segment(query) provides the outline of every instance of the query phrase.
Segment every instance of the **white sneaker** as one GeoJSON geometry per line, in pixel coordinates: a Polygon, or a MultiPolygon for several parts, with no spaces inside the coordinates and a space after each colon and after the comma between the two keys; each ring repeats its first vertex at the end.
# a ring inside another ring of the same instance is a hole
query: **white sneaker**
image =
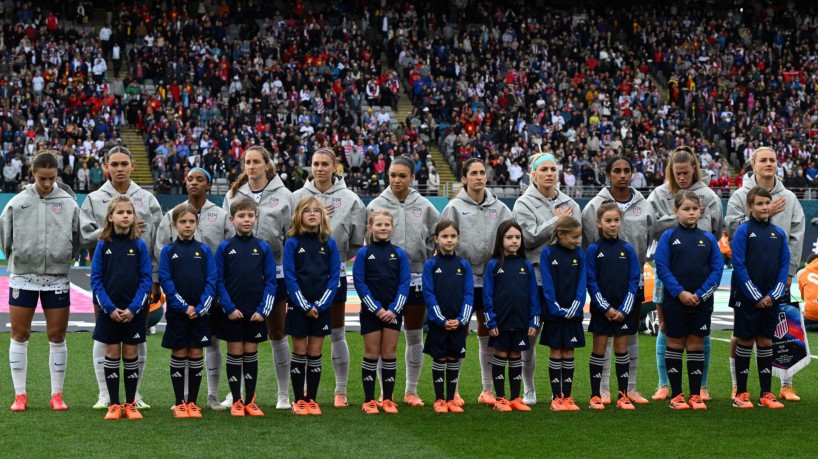
{"type": "Polygon", "coordinates": [[[226,409],[218,400],[217,396],[212,395],[208,395],[207,400],[207,407],[214,411],[225,411],[226,409]]]}
{"type": "Polygon", "coordinates": [[[146,410],[151,408],[143,399],[141,395],[142,394],[137,393],[135,398],[135,402],[134,405],[137,409],[142,410],[146,410]]]}
{"type": "Polygon", "coordinates": [[[291,409],[291,404],[289,399],[289,395],[288,393],[286,394],[278,394],[276,408],[278,410],[287,410],[291,409]]]}
{"type": "Polygon", "coordinates": [[[524,403],[527,405],[536,405],[537,401],[536,393],[535,389],[530,389],[525,391],[523,398],[524,403]]]}
{"type": "Polygon", "coordinates": [[[221,406],[227,409],[231,407],[232,407],[233,401],[232,393],[228,392],[227,396],[221,404],[221,406]]]}
{"type": "Polygon", "coordinates": [[[98,410],[102,410],[107,409],[110,404],[110,398],[108,394],[105,394],[101,393],[100,392],[97,403],[91,408],[98,410]]]}

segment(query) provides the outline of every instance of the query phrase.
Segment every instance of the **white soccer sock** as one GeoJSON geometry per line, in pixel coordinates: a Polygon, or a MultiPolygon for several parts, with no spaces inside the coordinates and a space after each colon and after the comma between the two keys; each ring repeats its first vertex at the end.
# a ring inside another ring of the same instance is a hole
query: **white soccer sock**
{"type": "Polygon", "coordinates": [[[332,328],[330,337],[331,345],[331,353],[333,369],[335,374],[336,387],[335,394],[347,394],[347,389],[350,357],[348,345],[345,338],[345,327],[332,328]]]}
{"type": "Polygon", "coordinates": [[[13,384],[15,390],[15,394],[17,395],[26,393],[27,363],[27,351],[28,341],[22,342],[11,339],[10,341],[9,354],[9,360],[13,384]]]}
{"type": "Polygon", "coordinates": [[[93,359],[93,365],[98,385],[99,396],[109,397],[109,393],[107,387],[104,370],[104,366],[106,351],[106,344],[98,341],[94,341],[92,353],[93,359]]]}
{"type": "Polygon", "coordinates": [[[629,369],[628,392],[636,391],[637,381],[639,347],[638,334],[628,336],[628,351],[630,360],[629,369]]]}
{"type": "Polygon", "coordinates": [[[789,377],[782,377],[781,380],[781,386],[782,388],[786,386],[792,386],[793,384],[793,377],[791,376],[789,377]]]}
{"type": "Polygon", "coordinates": [[[732,383],[732,387],[737,387],[737,381],[735,365],[735,358],[731,357],[729,359],[729,363],[731,375],[732,383]]]}
{"type": "Polygon", "coordinates": [[[271,341],[276,376],[278,388],[278,395],[282,395],[286,394],[289,398],[291,355],[289,343],[286,337],[280,340],[275,340],[271,341]]]}
{"type": "Polygon", "coordinates": [[[406,393],[417,394],[417,388],[423,364],[423,329],[405,330],[406,346],[405,356],[406,364],[406,393]]]}
{"type": "Polygon", "coordinates": [[[147,355],[147,343],[146,342],[138,344],[137,350],[138,368],[137,390],[138,394],[141,387],[141,383],[145,372],[146,361],[147,355]]]}
{"type": "Polygon", "coordinates": [[[536,389],[534,374],[536,369],[536,349],[539,333],[530,339],[530,346],[529,350],[521,352],[523,387],[523,394],[527,393],[528,391],[536,389]]]}
{"type": "Polygon", "coordinates": [[[611,363],[613,340],[609,337],[607,340],[604,357],[604,361],[602,373],[602,377],[600,385],[600,391],[606,391],[610,393],[610,377],[611,363]]]}
{"type": "Polygon", "coordinates": [[[479,358],[481,373],[482,391],[493,391],[492,366],[492,362],[494,355],[494,348],[488,345],[489,337],[487,336],[482,337],[478,335],[479,354],[479,358]]]}
{"type": "Polygon", "coordinates": [[[382,369],[382,358],[379,357],[376,366],[376,370],[377,378],[379,385],[380,393],[380,397],[382,400],[383,392],[382,369]]]}
{"type": "Polygon", "coordinates": [[[67,348],[66,341],[64,340],[58,343],[49,342],[49,363],[52,391],[52,395],[63,391],[67,359],[67,348]]]}
{"type": "Polygon", "coordinates": [[[206,348],[205,361],[207,373],[208,395],[218,398],[222,361],[222,355],[218,338],[213,337],[211,340],[211,346],[206,348]]]}

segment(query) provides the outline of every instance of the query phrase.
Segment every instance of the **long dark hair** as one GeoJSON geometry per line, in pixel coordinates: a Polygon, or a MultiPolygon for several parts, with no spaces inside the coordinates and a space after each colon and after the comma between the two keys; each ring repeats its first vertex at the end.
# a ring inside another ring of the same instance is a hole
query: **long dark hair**
{"type": "Polygon", "coordinates": [[[517,229],[521,235],[521,243],[516,255],[521,257],[524,256],[525,250],[525,243],[523,233],[520,225],[515,220],[509,219],[500,223],[497,229],[492,257],[500,260],[500,265],[502,266],[504,262],[505,254],[504,255],[503,241],[506,234],[512,228],[517,229]]]}

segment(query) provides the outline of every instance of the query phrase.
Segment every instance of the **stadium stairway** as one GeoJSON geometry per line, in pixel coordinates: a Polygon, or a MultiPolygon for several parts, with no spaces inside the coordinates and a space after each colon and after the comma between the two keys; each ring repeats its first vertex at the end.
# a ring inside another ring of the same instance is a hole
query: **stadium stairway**
{"type": "Polygon", "coordinates": [[[120,132],[123,143],[132,153],[135,166],[132,176],[132,180],[142,187],[148,190],[153,190],[153,179],[151,166],[149,162],[148,152],[145,147],[143,136],[133,127],[124,126],[120,132]]]}
{"type": "MultiPolygon", "coordinates": [[[[90,13],[88,25],[94,28],[94,36],[98,38],[99,31],[107,22],[107,10],[104,8],[93,8],[90,13]]],[[[106,78],[109,84],[113,84],[116,78],[113,69],[113,64],[109,56],[106,56],[106,63],[107,67],[106,78]]],[[[123,49],[122,55],[123,59],[123,66],[125,69],[125,60],[126,54],[123,49]]],[[[121,69],[120,73],[122,73],[121,69]]]]}

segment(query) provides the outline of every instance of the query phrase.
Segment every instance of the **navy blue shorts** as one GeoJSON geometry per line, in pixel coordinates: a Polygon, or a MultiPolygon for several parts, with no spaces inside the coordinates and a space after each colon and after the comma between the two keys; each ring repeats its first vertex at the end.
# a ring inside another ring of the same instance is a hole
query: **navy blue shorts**
{"type": "Polygon", "coordinates": [[[524,330],[500,330],[498,337],[489,337],[488,346],[492,347],[498,350],[509,352],[522,352],[530,349],[530,342],[531,338],[528,337],[528,329],[524,330]]]}
{"type": "Polygon", "coordinates": [[[480,311],[484,310],[483,291],[483,287],[475,287],[474,290],[473,311],[480,311]]]}
{"type": "Polygon", "coordinates": [[[562,319],[560,320],[548,320],[543,323],[543,327],[540,339],[540,344],[557,349],[571,349],[585,346],[585,339],[582,320],[573,319],[569,320],[562,319]]]}
{"type": "Polygon", "coordinates": [[[710,335],[712,310],[700,311],[696,308],[684,308],[674,307],[670,308],[664,307],[663,310],[666,335],[671,338],[683,338],[689,335],[702,336],[706,336],[710,335]]]}
{"type": "Polygon", "coordinates": [[[442,359],[448,357],[465,358],[466,354],[466,340],[468,333],[468,327],[461,327],[454,331],[446,331],[444,327],[430,324],[429,330],[427,334],[423,351],[435,359],[442,359]]]}
{"type": "Polygon", "coordinates": [[[740,307],[735,308],[734,330],[733,335],[741,339],[753,339],[757,337],[761,337],[773,339],[776,327],[779,321],[779,313],[781,309],[779,304],[774,304],[772,308],[759,309],[748,302],[742,302],[740,307]]]}
{"type": "Polygon", "coordinates": [[[70,307],[70,295],[69,290],[49,291],[37,291],[9,288],[9,305],[13,306],[31,308],[36,308],[39,299],[42,305],[42,309],[53,309],[70,307]]]}
{"type": "Polygon", "coordinates": [[[220,339],[227,342],[243,342],[260,343],[267,340],[267,326],[266,321],[256,322],[251,322],[252,313],[243,313],[245,318],[238,320],[230,320],[223,312],[219,321],[216,336],[220,339]]]}
{"type": "Polygon", "coordinates": [[[278,305],[281,301],[286,301],[289,299],[285,281],[282,277],[281,279],[277,279],[276,286],[276,292],[274,301],[274,305],[278,305]]]}
{"type": "Polygon", "coordinates": [[[198,348],[204,348],[211,346],[211,321],[209,317],[199,317],[192,320],[185,315],[174,311],[166,311],[165,316],[167,321],[167,325],[161,343],[162,347],[169,349],[198,348]]]}
{"type": "Polygon", "coordinates": [[[129,323],[122,323],[114,321],[108,314],[101,312],[97,315],[95,328],[93,334],[93,340],[108,344],[127,344],[132,345],[144,343],[146,341],[147,329],[147,308],[143,308],[129,323]]]}
{"type": "Polygon", "coordinates": [[[344,303],[347,301],[348,283],[347,278],[348,277],[344,276],[339,278],[339,282],[338,287],[331,303],[338,303],[336,302],[344,303]]]}
{"type": "Polygon", "coordinates": [[[285,321],[285,334],[296,337],[321,336],[328,336],[331,332],[331,308],[329,308],[319,314],[318,318],[307,317],[305,313],[299,308],[295,309],[291,304],[288,308],[285,321]]]}
{"type": "Polygon", "coordinates": [[[397,315],[395,321],[391,323],[386,323],[381,320],[374,314],[364,309],[362,309],[359,314],[360,322],[360,331],[361,335],[365,335],[374,332],[380,331],[384,329],[389,329],[400,332],[403,321],[403,315],[401,314],[397,315]]]}
{"type": "Polygon", "coordinates": [[[592,311],[590,323],[588,329],[588,331],[594,334],[610,336],[621,336],[634,334],[633,330],[637,328],[632,317],[636,316],[633,312],[625,317],[625,320],[621,322],[608,320],[604,313],[592,311]]]}

